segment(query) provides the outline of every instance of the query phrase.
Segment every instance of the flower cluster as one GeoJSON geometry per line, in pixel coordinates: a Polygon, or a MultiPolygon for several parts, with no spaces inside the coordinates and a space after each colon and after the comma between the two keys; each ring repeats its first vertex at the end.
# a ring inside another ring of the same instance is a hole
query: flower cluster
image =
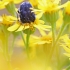
{"type": "Polygon", "coordinates": [[[9,14],[8,16],[6,13],[0,15],[0,48],[0,53],[4,56],[7,68],[3,69],[0,66],[0,70],[67,70],[70,68],[70,63],[68,57],[70,57],[70,38],[69,40],[70,34],[70,1],[68,1],[62,5],[61,0],[28,0],[0,0],[0,10],[6,9],[9,14]],[[16,55],[18,54],[18,58],[16,58],[19,63],[15,62],[11,63],[11,61],[15,61],[11,59],[16,57],[13,57],[13,55],[15,55],[15,52],[20,52],[15,50],[15,49],[19,49],[17,48],[21,49],[21,55],[20,53],[16,53],[16,55]],[[19,6],[17,9],[16,4],[19,4],[19,6]],[[14,63],[14,67],[13,65],[14,63]]]}

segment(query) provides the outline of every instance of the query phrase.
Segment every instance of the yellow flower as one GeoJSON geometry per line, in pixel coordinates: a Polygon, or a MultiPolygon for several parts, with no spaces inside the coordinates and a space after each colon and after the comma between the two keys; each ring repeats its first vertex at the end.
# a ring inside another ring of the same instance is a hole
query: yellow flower
{"type": "MultiPolygon", "coordinates": [[[[51,50],[49,49],[52,42],[52,37],[50,32],[47,36],[46,34],[42,29],[40,33],[42,33],[42,36],[38,37],[40,36],[31,35],[29,39],[29,48],[31,49],[29,54],[31,59],[32,59],[37,57],[37,53],[36,55],[37,49],[39,51],[41,51],[45,46],[48,47],[48,50],[51,50]],[[50,46],[47,46],[48,44],[50,46]],[[39,50],[39,49],[40,49],[41,50],[39,50]]],[[[16,44],[19,46],[26,48],[25,47],[25,46],[23,42],[23,40],[18,40],[16,44]]],[[[24,35],[23,35],[25,39],[26,37],[25,33],[24,35]]],[[[46,53],[48,52],[43,51],[46,53]]],[[[26,42],[26,39],[25,40],[26,42]]],[[[41,55],[42,55],[42,54],[41,53],[41,55]]],[[[43,53],[43,55],[44,55],[44,54],[43,53]]]]}
{"type": "Polygon", "coordinates": [[[13,24],[15,20],[18,20],[16,18],[12,16],[11,16],[4,15],[0,16],[0,23],[5,25],[8,26],[13,24]]]}
{"type": "Polygon", "coordinates": [[[19,31],[21,31],[29,28],[29,29],[33,30],[34,27],[38,29],[38,30],[42,29],[40,30],[47,30],[52,27],[48,26],[49,25],[44,25],[44,21],[38,19],[41,17],[39,13],[36,17],[35,21],[30,23],[21,23],[21,22],[17,20],[14,25],[13,25],[8,28],[8,31],[16,31],[14,30],[19,31]]]}
{"type": "Polygon", "coordinates": [[[23,1],[24,0],[0,0],[0,9],[4,9],[6,5],[7,5],[12,2],[16,4],[17,4],[23,1]]]}
{"type": "MultiPolygon", "coordinates": [[[[31,35],[29,39],[30,39],[29,42],[29,47],[33,47],[35,42],[37,41],[36,37],[35,37],[31,35]]],[[[25,45],[22,39],[18,40],[17,38],[17,42],[15,44],[19,47],[25,47],[25,45]]],[[[23,35],[25,42],[26,40],[26,34],[23,35]]]]}
{"type": "Polygon", "coordinates": [[[42,10],[44,11],[42,12],[45,12],[50,13],[55,12],[60,8],[63,6],[58,6],[58,5],[61,0],[39,0],[39,3],[38,8],[42,10]]]}
{"type": "Polygon", "coordinates": [[[16,31],[21,31],[28,28],[33,30],[34,27],[38,29],[46,30],[48,30],[46,29],[51,27],[47,25],[44,25],[44,21],[38,19],[40,19],[42,15],[42,13],[40,13],[37,15],[35,15],[35,14],[31,8],[32,8],[32,5],[28,2],[25,2],[21,3],[21,4],[18,11],[19,15],[19,19],[16,21],[14,25],[8,28],[9,31],[13,31],[18,30],[16,31]],[[18,20],[19,20],[19,21],[18,22],[18,20]],[[21,22],[20,23],[20,21],[21,21],[21,22]]]}
{"type": "Polygon", "coordinates": [[[29,0],[29,1],[35,8],[38,4],[38,0],[33,1],[35,0],[29,0]]]}
{"type": "Polygon", "coordinates": [[[36,36],[37,41],[33,44],[40,45],[48,44],[52,43],[52,36],[50,32],[47,36],[46,33],[42,30],[40,30],[40,32],[42,36],[38,37],[36,36]]]}
{"type": "MultiPolygon", "coordinates": [[[[32,35],[30,37],[29,43],[29,47],[35,47],[37,45],[50,44],[52,41],[52,37],[50,32],[47,36],[45,32],[46,31],[40,30],[40,32],[42,36],[38,36],[32,35]]],[[[22,47],[23,46],[24,46],[23,40],[19,40],[16,44],[22,47]]],[[[26,35],[24,33],[24,38],[26,38],[26,35]]]]}
{"type": "Polygon", "coordinates": [[[66,4],[61,5],[59,4],[61,0],[39,0],[38,9],[39,7],[40,11],[41,9],[44,14],[46,18],[46,21],[50,23],[56,23],[57,20],[59,16],[58,13],[59,9],[63,8],[65,5],[66,4]]]}
{"type": "Polygon", "coordinates": [[[62,38],[63,42],[61,45],[64,49],[66,52],[67,53],[63,53],[67,56],[70,57],[70,40],[67,34],[63,36],[62,36],[61,40],[62,38]]]}
{"type": "Polygon", "coordinates": [[[69,9],[70,5],[70,1],[68,1],[65,6],[65,10],[66,14],[70,15],[70,7],[69,9]]]}
{"type": "Polygon", "coordinates": [[[65,6],[63,15],[63,19],[65,23],[70,23],[70,7],[69,9],[70,5],[70,1],[66,2],[64,6],[65,6]]]}

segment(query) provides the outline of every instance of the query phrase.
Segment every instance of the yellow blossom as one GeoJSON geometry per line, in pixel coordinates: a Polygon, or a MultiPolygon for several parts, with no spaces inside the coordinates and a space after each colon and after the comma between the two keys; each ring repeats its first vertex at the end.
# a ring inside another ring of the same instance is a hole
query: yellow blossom
{"type": "Polygon", "coordinates": [[[12,16],[3,15],[1,16],[0,17],[0,21],[1,19],[0,23],[8,26],[13,24],[15,20],[18,20],[16,18],[12,16]]]}
{"type": "MultiPolygon", "coordinates": [[[[30,36],[29,45],[31,47],[33,47],[37,45],[50,44],[52,41],[52,36],[50,32],[49,32],[48,36],[45,31],[41,30],[40,29],[41,36],[37,37],[39,36],[32,35],[30,36]]],[[[20,40],[20,42],[19,40],[17,44],[22,47],[23,45],[24,47],[24,44],[22,40],[20,40]]],[[[25,36],[27,35],[24,34],[24,38],[27,38],[25,36]]]]}
{"type": "Polygon", "coordinates": [[[61,0],[39,0],[39,3],[38,8],[42,10],[44,11],[42,12],[53,13],[51,12],[55,12],[60,8],[64,6],[60,6],[58,5],[61,0]]]}
{"type": "MultiPolygon", "coordinates": [[[[33,44],[37,41],[37,37],[36,36],[32,36],[31,34],[29,42],[29,47],[31,47],[35,45],[33,44]]],[[[17,41],[16,44],[19,48],[19,45],[21,47],[25,47],[25,45],[22,39],[21,39],[17,41]]],[[[25,40],[26,40],[26,34],[23,35],[25,40]]]]}
{"type": "Polygon", "coordinates": [[[30,23],[21,23],[21,22],[17,20],[14,25],[13,25],[8,28],[8,31],[16,31],[14,30],[19,31],[21,31],[29,28],[29,29],[33,30],[34,27],[40,30],[40,29],[45,30],[47,30],[52,27],[48,26],[49,25],[44,25],[44,21],[43,20],[39,20],[41,16],[40,15],[39,13],[36,17],[35,21],[30,23]]]}
{"type": "Polygon", "coordinates": [[[12,2],[16,4],[17,4],[23,1],[24,0],[0,0],[0,9],[4,9],[6,5],[7,5],[12,2]]]}
{"type": "Polygon", "coordinates": [[[37,45],[49,44],[52,43],[52,35],[49,33],[47,36],[46,33],[42,30],[40,30],[40,32],[42,36],[35,38],[38,40],[34,43],[37,45]]]}
{"type": "Polygon", "coordinates": [[[35,0],[29,0],[29,1],[34,7],[38,5],[38,0],[33,1],[35,0]]]}
{"type": "Polygon", "coordinates": [[[70,23],[70,7],[69,9],[70,5],[70,1],[67,1],[64,6],[65,8],[64,7],[63,19],[65,23],[70,23]]]}
{"type": "Polygon", "coordinates": [[[69,9],[70,5],[70,1],[68,1],[65,6],[65,10],[66,14],[69,14],[70,16],[70,7],[69,9]]]}
{"type": "MultiPolygon", "coordinates": [[[[52,37],[50,33],[47,36],[45,32],[41,30],[43,32],[40,32],[40,33],[43,33],[42,36],[39,37],[34,35],[31,35],[29,39],[29,47],[31,49],[29,55],[32,60],[32,59],[37,57],[36,50],[38,49],[38,50],[40,51],[41,49],[43,49],[44,47],[42,47],[46,45],[46,47],[48,47],[47,45],[49,45],[50,46],[51,43],[52,43],[52,37]],[[40,50],[39,50],[40,49],[40,50]]],[[[23,43],[23,40],[19,40],[19,41],[18,40],[16,44],[21,47],[25,48],[25,44],[23,43]]],[[[24,36],[25,41],[27,40],[25,38],[27,37],[25,37],[26,36],[25,34],[23,35],[24,36]]],[[[49,50],[49,48],[48,49],[49,50]]],[[[47,52],[46,52],[47,53],[47,52]]],[[[44,55],[44,54],[43,55],[44,55]]]]}
{"type": "Polygon", "coordinates": [[[59,10],[65,6],[65,4],[59,5],[61,4],[59,4],[61,0],[39,0],[38,3],[39,1],[38,7],[41,11],[42,9],[42,11],[44,14],[46,18],[46,21],[50,23],[56,23],[57,20],[59,16],[58,13],[59,10]]]}
{"type": "MultiPolygon", "coordinates": [[[[52,36],[51,36],[51,33],[48,34],[47,36],[45,31],[42,30],[40,30],[40,33],[42,34],[42,36],[35,36],[35,35],[31,35],[29,39],[29,48],[31,49],[29,55],[32,60],[32,59],[37,57],[36,50],[38,49],[39,51],[45,47],[43,47],[44,46],[48,47],[48,51],[50,47],[50,45],[52,43],[52,36]],[[49,45],[49,46],[46,46],[49,45]],[[39,49],[40,49],[40,50],[39,49]]],[[[17,45],[22,47],[25,48],[25,45],[24,43],[23,40],[19,40],[19,41],[17,41],[17,43],[16,43],[17,45]]],[[[25,34],[23,35],[26,42],[26,39],[25,38],[26,38],[26,35],[25,34]]],[[[47,53],[47,52],[44,52],[47,53]]],[[[43,53],[42,53],[44,55],[43,53]]]]}
{"type": "Polygon", "coordinates": [[[60,38],[64,41],[63,42],[61,45],[64,49],[66,52],[67,53],[63,53],[67,56],[70,57],[70,40],[67,34],[63,36],[60,38]]]}

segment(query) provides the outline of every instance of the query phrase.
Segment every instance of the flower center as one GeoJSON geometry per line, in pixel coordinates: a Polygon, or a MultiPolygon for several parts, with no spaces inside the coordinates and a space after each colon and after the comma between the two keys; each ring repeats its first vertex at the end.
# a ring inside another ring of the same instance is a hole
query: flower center
{"type": "Polygon", "coordinates": [[[31,4],[28,2],[23,2],[20,6],[19,10],[18,10],[20,18],[20,21],[23,23],[30,23],[35,21],[35,16],[34,12],[30,12],[33,11],[29,8],[32,8],[31,4]]]}

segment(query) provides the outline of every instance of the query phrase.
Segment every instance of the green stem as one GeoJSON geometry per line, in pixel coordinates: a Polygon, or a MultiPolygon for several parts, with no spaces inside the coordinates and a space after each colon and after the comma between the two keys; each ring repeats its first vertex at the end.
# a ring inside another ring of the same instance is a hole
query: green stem
{"type": "Polygon", "coordinates": [[[56,45],[58,41],[64,30],[67,25],[67,24],[64,23],[64,25],[63,23],[59,33],[55,42],[55,46],[56,45]]]}
{"type": "Polygon", "coordinates": [[[21,33],[20,31],[22,39],[24,43],[25,46],[25,41],[22,30],[21,33]]]}
{"type": "Polygon", "coordinates": [[[56,23],[51,23],[52,27],[52,39],[53,37],[52,45],[53,45],[55,41],[55,37],[56,33],[55,35],[56,31],[56,23]]]}
{"type": "Polygon", "coordinates": [[[9,36],[5,35],[5,40],[3,42],[4,46],[3,44],[3,53],[5,58],[8,65],[8,69],[11,70],[12,70],[11,63],[10,62],[11,60],[10,59],[8,47],[8,37],[9,36]]]}
{"type": "Polygon", "coordinates": [[[29,47],[29,39],[30,35],[28,34],[27,33],[26,40],[26,49],[30,48],[29,47]]]}
{"type": "Polygon", "coordinates": [[[49,60],[48,61],[50,62],[53,54],[56,46],[60,37],[62,34],[64,30],[67,25],[68,24],[63,23],[58,35],[56,39],[55,43],[54,43],[49,56],[49,60]]]}
{"type": "Polygon", "coordinates": [[[8,65],[8,69],[11,70],[12,70],[12,67],[10,61],[11,61],[9,51],[8,47],[9,49],[8,44],[8,38],[10,34],[7,30],[7,27],[5,26],[1,26],[3,27],[4,39],[3,41],[2,39],[3,47],[3,53],[5,58],[8,65]]]}
{"type": "Polygon", "coordinates": [[[57,70],[60,70],[60,58],[59,51],[59,47],[56,47],[56,52],[55,50],[57,62],[57,70]]]}
{"type": "Polygon", "coordinates": [[[25,45],[26,47],[27,56],[29,57],[28,51],[29,45],[29,35],[27,34],[26,38],[26,42],[23,35],[23,32],[21,30],[20,34],[21,32],[21,36],[24,43],[24,47],[25,45]]]}
{"type": "Polygon", "coordinates": [[[30,30],[27,31],[26,42],[23,36],[23,32],[21,30],[21,36],[23,40],[24,44],[25,45],[28,58],[29,58],[29,42],[30,34],[30,30]]]}
{"type": "Polygon", "coordinates": [[[10,51],[10,58],[13,53],[14,45],[16,37],[14,36],[12,44],[10,51]]]}
{"type": "Polygon", "coordinates": [[[28,59],[29,57],[29,42],[30,34],[30,30],[29,30],[27,35],[26,38],[26,48],[28,59]]]}
{"type": "MultiPolygon", "coordinates": [[[[53,37],[52,43],[52,47],[54,46],[56,33],[56,23],[51,22],[53,23],[51,23],[52,29],[52,39],[53,37]]],[[[51,48],[52,52],[50,51],[47,62],[49,66],[50,62],[52,55],[53,49],[52,51],[53,48],[51,48]]]]}

